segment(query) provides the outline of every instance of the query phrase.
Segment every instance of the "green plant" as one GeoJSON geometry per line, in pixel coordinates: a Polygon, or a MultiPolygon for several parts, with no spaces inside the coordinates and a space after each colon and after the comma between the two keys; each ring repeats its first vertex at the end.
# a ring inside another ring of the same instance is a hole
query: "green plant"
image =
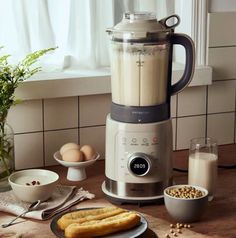
{"type": "Polygon", "coordinates": [[[0,162],[4,167],[4,172],[0,174],[0,180],[5,174],[9,175],[11,171],[10,171],[8,167],[9,161],[7,160],[11,160],[12,143],[8,139],[5,131],[5,127],[7,115],[9,110],[11,106],[16,104],[20,102],[20,100],[17,100],[14,95],[15,91],[19,84],[29,78],[33,75],[40,71],[42,69],[39,67],[32,67],[37,61],[40,57],[49,52],[55,50],[55,48],[49,48],[34,52],[29,54],[22,60],[17,64],[13,65],[8,62],[10,55],[4,55],[0,56],[0,162]]]}

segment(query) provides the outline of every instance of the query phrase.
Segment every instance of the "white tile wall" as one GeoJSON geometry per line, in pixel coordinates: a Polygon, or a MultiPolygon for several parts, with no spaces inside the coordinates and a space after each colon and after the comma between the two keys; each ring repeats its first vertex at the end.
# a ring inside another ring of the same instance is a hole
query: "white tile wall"
{"type": "Polygon", "coordinates": [[[39,132],[41,133],[35,133],[21,134],[15,135],[15,166],[17,170],[21,169],[30,168],[40,167],[44,166],[43,144],[43,132],[39,132]]]}
{"type": "Polygon", "coordinates": [[[197,87],[190,87],[185,89],[185,90],[178,94],[178,108],[177,115],[178,117],[185,116],[193,115],[206,114],[206,86],[201,86],[197,87]]]}
{"type": "Polygon", "coordinates": [[[214,82],[213,85],[208,86],[208,113],[214,113],[221,112],[234,111],[235,109],[235,87],[234,82],[230,81],[217,81],[219,82],[214,82]]]}
{"type": "Polygon", "coordinates": [[[213,80],[218,80],[235,79],[236,77],[236,69],[235,65],[236,53],[236,48],[235,46],[233,47],[227,47],[213,48],[209,48],[208,55],[208,65],[213,67],[213,80]]]}
{"type": "Polygon", "coordinates": [[[68,128],[74,128],[78,127],[78,97],[70,97],[66,98],[48,99],[44,100],[44,129],[47,130],[63,129],[68,128]]]}
{"type": "Polygon", "coordinates": [[[101,157],[99,158],[104,159],[105,157],[105,126],[101,126],[97,127],[92,127],[84,128],[80,128],[80,143],[81,147],[82,145],[89,144],[94,147],[101,157]]]}
{"type": "Polygon", "coordinates": [[[171,117],[174,118],[177,116],[177,110],[176,112],[177,102],[177,95],[173,95],[172,97],[171,95],[171,117]]]}
{"type": "Polygon", "coordinates": [[[79,126],[81,127],[99,125],[104,125],[105,123],[107,114],[110,112],[111,102],[111,95],[109,94],[104,94],[102,95],[82,96],[79,100],[79,126]]]}
{"type": "Polygon", "coordinates": [[[208,115],[207,120],[207,136],[210,137],[217,139],[219,145],[220,144],[227,144],[234,143],[234,134],[235,118],[235,114],[234,112],[232,113],[228,113],[214,114],[208,115]]]}
{"type": "Polygon", "coordinates": [[[38,131],[43,131],[42,109],[42,100],[33,100],[29,101],[25,101],[20,104],[13,106],[10,110],[7,118],[7,122],[11,125],[15,133],[33,132],[38,131]]]}
{"type": "Polygon", "coordinates": [[[60,149],[60,147],[66,143],[72,142],[77,143],[78,143],[78,129],[66,129],[68,130],[49,131],[45,132],[44,136],[45,156],[45,165],[48,166],[54,165],[58,165],[58,163],[54,160],[53,155],[54,153],[60,149]]]}
{"type": "MultiPolygon", "coordinates": [[[[224,12],[210,13],[209,16],[209,47],[224,46],[235,45],[236,39],[236,31],[234,30],[230,30],[228,29],[233,29],[235,28],[236,16],[236,12],[230,12],[226,11],[224,12]],[[227,23],[227,28],[226,26],[227,23]]],[[[222,3],[221,9],[223,12],[222,6],[227,6],[229,1],[229,0],[227,0],[227,5],[226,3],[220,0],[218,1],[222,3]]],[[[236,0],[232,0],[230,1],[236,2],[234,1],[236,0]]],[[[235,3],[234,4],[236,7],[235,3]]]]}
{"type": "Polygon", "coordinates": [[[206,116],[195,116],[193,117],[188,117],[178,118],[177,121],[177,150],[186,149],[190,148],[189,147],[190,139],[198,137],[203,137],[205,136],[206,116]]]}
{"type": "MultiPolygon", "coordinates": [[[[208,3],[208,10],[211,12],[216,12],[217,14],[220,13],[220,14],[225,13],[223,20],[224,19],[226,18],[226,16],[232,12],[233,13],[235,13],[236,9],[235,0],[229,0],[225,1],[219,0],[209,0],[208,3]]],[[[229,25],[230,26],[234,26],[232,21],[231,25],[230,25],[230,22],[229,25]]],[[[226,27],[223,24],[224,28],[226,27]]]]}

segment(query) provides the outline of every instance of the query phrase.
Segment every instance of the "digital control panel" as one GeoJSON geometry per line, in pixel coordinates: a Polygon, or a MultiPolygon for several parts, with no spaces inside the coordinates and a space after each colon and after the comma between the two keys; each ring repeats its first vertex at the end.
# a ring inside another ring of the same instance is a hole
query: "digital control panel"
{"type": "Polygon", "coordinates": [[[129,162],[128,167],[129,165],[129,169],[134,175],[139,176],[143,176],[147,174],[150,169],[151,163],[149,159],[148,159],[146,155],[139,153],[140,154],[136,153],[138,154],[133,154],[130,159],[129,162]]]}
{"type": "Polygon", "coordinates": [[[116,137],[117,161],[117,170],[118,168],[117,174],[122,177],[127,181],[133,181],[136,177],[137,182],[138,177],[147,176],[151,176],[151,171],[157,171],[160,155],[160,148],[159,139],[157,133],[151,132],[119,132],[116,137]]]}

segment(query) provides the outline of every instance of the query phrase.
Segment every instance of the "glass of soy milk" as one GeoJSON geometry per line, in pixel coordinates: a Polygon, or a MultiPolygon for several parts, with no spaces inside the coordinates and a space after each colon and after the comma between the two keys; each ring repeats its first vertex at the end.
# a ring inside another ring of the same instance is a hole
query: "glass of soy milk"
{"type": "Polygon", "coordinates": [[[209,194],[209,201],[212,200],[216,190],[217,176],[217,166],[218,156],[217,143],[215,139],[209,138],[195,138],[190,141],[189,158],[188,181],[189,185],[195,185],[200,186],[208,190],[209,194]]]}

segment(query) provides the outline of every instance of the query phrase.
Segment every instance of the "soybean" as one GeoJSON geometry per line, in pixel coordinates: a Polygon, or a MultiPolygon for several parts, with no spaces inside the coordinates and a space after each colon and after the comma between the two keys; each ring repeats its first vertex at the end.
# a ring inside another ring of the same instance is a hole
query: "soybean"
{"type": "MultiPolygon", "coordinates": [[[[188,186],[182,186],[184,187],[179,187],[171,188],[167,190],[167,194],[173,197],[180,198],[191,199],[198,198],[204,196],[204,192],[195,188],[196,187],[188,186]]],[[[176,224],[180,225],[179,223],[176,224]]]]}

